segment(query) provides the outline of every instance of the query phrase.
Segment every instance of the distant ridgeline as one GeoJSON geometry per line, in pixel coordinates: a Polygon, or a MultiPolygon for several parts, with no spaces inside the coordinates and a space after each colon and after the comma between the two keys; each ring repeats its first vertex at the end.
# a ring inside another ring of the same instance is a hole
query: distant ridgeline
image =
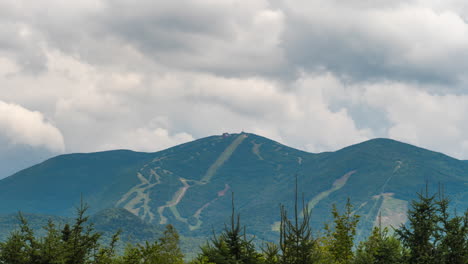
{"type": "Polygon", "coordinates": [[[314,154],[288,147],[263,137],[248,133],[226,134],[219,136],[211,136],[154,153],[143,153],[121,150],[84,154],[61,155],[19,172],[0,181],[0,215],[14,214],[20,210],[26,213],[72,217],[81,196],[88,203],[92,214],[111,208],[123,208],[149,225],[162,228],[167,224],[172,224],[184,237],[205,237],[212,234],[212,229],[220,231],[229,220],[231,209],[231,192],[235,194],[237,208],[249,232],[262,240],[272,241],[278,239],[280,226],[280,203],[288,212],[293,212],[295,179],[297,175],[300,197],[312,212],[310,223],[315,233],[321,230],[332,217],[330,211],[334,203],[341,210],[349,197],[354,207],[353,213],[361,216],[357,229],[358,239],[366,237],[376,223],[379,215],[382,225],[396,227],[407,221],[407,212],[410,200],[416,198],[416,193],[424,189],[427,182],[433,191],[439,183],[443,185],[444,193],[450,197],[452,206],[461,212],[468,207],[468,162],[454,159],[445,155],[388,139],[374,139],[333,152],[314,154]]]}

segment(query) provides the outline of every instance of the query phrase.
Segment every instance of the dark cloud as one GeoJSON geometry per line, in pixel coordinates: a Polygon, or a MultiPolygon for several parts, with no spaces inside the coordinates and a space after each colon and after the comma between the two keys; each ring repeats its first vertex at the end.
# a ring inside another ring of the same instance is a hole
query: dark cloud
{"type": "Polygon", "coordinates": [[[468,42],[468,24],[462,19],[463,15],[450,10],[442,11],[428,8],[415,2],[403,1],[386,4],[372,3],[361,1],[361,4],[350,2],[339,4],[333,1],[304,1],[302,6],[288,2],[289,5],[283,5],[286,19],[286,25],[282,44],[291,67],[302,68],[311,71],[324,70],[333,72],[344,79],[364,82],[385,80],[418,82],[430,84],[439,83],[447,85],[460,85],[467,74],[468,42]]]}
{"type": "Polygon", "coordinates": [[[84,0],[72,3],[54,0],[35,2],[16,0],[2,0],[0,4],[0,102],[8,106],[0,110],[0,140],[8,140],[11,154],[1,153],[0,162],[8,164],[31,148],[38,152],[19,165],[12,164],[8,172],[52,153],[101,150],[119,148],[153,151],[203,136],[243,130],[260,134],[304,150],[315,151],[331,150],[374,137],[390,137],[438,150],[459,157],[468,157],[468,137],[464,135],[468,121],[461,113],[467,112],[468,56],[468,5],[458,1],[380,1],[271,0],[231,1],[209,0],[160,1],[140,0],[84,0]],[[11,143],[19,137],[20,144],[11,143]]]}

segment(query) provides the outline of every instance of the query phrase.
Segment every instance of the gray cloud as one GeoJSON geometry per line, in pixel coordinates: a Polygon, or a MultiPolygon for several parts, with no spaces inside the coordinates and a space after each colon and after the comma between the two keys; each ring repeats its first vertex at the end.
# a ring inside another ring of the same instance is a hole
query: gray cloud
{"type": "Polygon", "coordinates": [[[425,4],[414,1],[402,1],[383,4],[363,1],[359,5],[353,1],[339,4],[335,1],[303,1],[302,3],[285,1],[284,7],[287,23],[283,44],[291,65],[313,70],[326,69],[346,78],[357,81],[371,81],[388,80],[413,81],[428,83],[439,82],[453,85],[465,80],[468,54],[468,25],[462,14],[450,8],[431,8],[425,4]]]}
{"type": "Polygon", "coordinates": [[[0,103],[0,139],[9,144],[8,152],[1,152],[0,163],[25,153],[35,153],[29,163],[59,152],[82,152],[121,148],[148,151],[154,151],[204,136],[242,130],[257,133],[305,150],[314,151],[333,150],[374,137],[390,137],[437,150],[462,158],[468,158],[468,136],[463,135],[468,121],[463,115],[468,107],[466,84],[468,80],[468,5],[462,1],[293,1],[274,0],[232,1],[204,0],[163,1],[87,0],[71,4],[53,0],[37,2],[2,0],[0,4],[0,103]]]}

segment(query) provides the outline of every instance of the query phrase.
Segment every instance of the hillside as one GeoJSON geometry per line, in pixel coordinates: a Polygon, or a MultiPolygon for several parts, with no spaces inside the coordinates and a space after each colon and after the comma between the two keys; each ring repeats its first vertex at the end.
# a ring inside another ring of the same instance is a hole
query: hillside
{"type": "Polygon", "coordinates": [[[468,163],[441,154],[389,139],[374,139],[333,152],[314,154],[294,149],[255,134],[242,133],[220,136],[211,136],[155,153],[141,153],[121,150],[96,153],[62,155],[17,173],[0,181],[0,214],[8,214],[19,211],[68,217],[73,214],[73,206],[79,203],[81,194],[90,205],[93,213],[109,208],[123,208],[147,223],[158,226],[172,223],[184,236],[193,237],[210,235],[213,227],[218,231],[229,218],[231,210],[231,192],[235,193],[236,208],[241,214],[243,224],[248,225],[248,231],[263,239],[271,239],[277,236],[277,223],[279,219],[279,205],[284,204],[291,212],[294,196],[295,174],[298,179],[299,189],[312,211],[312,225],[319,231],[330,216],[331,204],[336,203],[340,209],[349,197],[361,218],[360,230],[366,230],[375,223],[377,215],[381,211],[384,224],[396,226],[404,222],[409,200],[415,197],[415,193],[422,190],[428,181],[434,189],[438,183],[443,183],[447,194],[451,196],[454,206],[461,209],[468,208],[468,163]]]}

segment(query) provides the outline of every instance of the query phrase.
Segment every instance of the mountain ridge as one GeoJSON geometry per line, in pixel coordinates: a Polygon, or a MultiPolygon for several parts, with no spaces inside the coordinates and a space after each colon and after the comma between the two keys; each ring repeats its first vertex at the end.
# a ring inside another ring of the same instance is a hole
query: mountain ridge
{"type": "Polygon", "coordinates": [[[444,183],[448,194],[453,195],[455,208],[467,208],[468,163],[442,154],[390,139],[378,138],[352,145],[333,152],[312,153],[292,148],[264,137],[248,133],[236,133],[207,137],[156,152],[138,152],[122,150],[61,155],[19,172],[0,181],[0,201],[9,201],[0,203],[0,214],[21,210],[27,212],[69,216],[81,195],[91,205],[92,213],[114,207],[123,208],[143,220],[156,225],[172,224],[186,236],[203,236],[211,233],[211,227],[221,228],[228,219],[231,210],[230,191],[236,194],[236,208],[245,218],[245,224],[252,227],[250,231],[264,239],[272,239],[277,236],[276,227],[279,217],[279,203],[290,209],[293,205],[295,174],[299,183],[299,191],[313,212],[312,223],[318,229],[328,220],[331,204],[343,205],[349,196],[362,218],[359,229],[362,234],[373,225],[377,214],[382,212],[386,225],[396,225],[405,221],[404,214],[408,208],[408,203],[426,183],[444,183]]]}
{"type": "MultiPolygon", "coordinates": [[[[253,136],[270,141],[284,146],[289,148],[309,154],[313,154],[317,155],[337,152],[345,149],[352,148],[369,143],[380,142],[390,142],[395,144],[406,145],[413,148],[427,151],[460,161],[464,161],[468,162],[468,160],[459,159],[442,152],[436,151],[431,150],[427,148],[417,146],[413,144],[389,138],[379,137],[370,139],[343,147],[337,150],[333,151],[311,152],[297,148],[292,147],[271,139],[253,133],[243,132],[238,133],[227,133],[230,135],[247,134],[245,135],[253,136]]],[[[2,180],[13,176],[18,173],[33,167],[37,166],[55,159],[60,157],[77,156],[93,154],[112,154],[121,152],[125,152],[150,155],[165,151],[171,150],[175,148],[181,147],[187,144],[190,144],[195,142],[217,137],[217,135],[213,135],[211,136],[203,137],[195,140],[183,143],[160,150],[152,152],[153,151],[138,151],[130,149],[117,149],[105,150],[86,152],[75,152],[57,155],[49,158],[39,163],[23,169],[19,170],[16,172],[1,179],[2,180]]]]}

